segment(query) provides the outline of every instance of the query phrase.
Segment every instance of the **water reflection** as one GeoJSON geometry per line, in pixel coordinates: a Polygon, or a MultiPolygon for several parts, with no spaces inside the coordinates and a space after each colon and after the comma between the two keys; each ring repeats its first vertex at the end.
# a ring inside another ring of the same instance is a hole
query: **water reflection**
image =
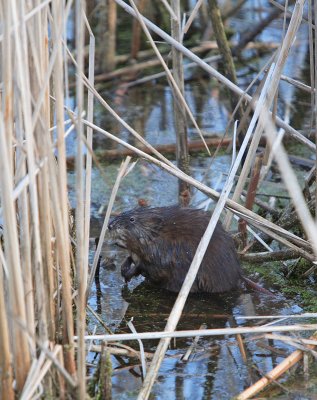
{"type": "MultiPolygon", "coordinates": [[[[244,335],[245,343],[248,356],[248,364],[244,362],[235,337],[200,338],[188,360],[183,362],[182,358],[192,343],[194,338],[188,338],[173,340],[159,372],[158,378],[153,390],[153,398],[158,399],[229,399],[260,377],[259,373],[250,366],[254,363],[260,371],[265,373],[276,365],[289,350],[287,346],[274,342],[274,348],[279,350],[281,354],[275,354],[267,341],[259,338],[255,341],[244,335]]],[[[163,330],[176,298],[175,294],[158,288],[146,282],[142,278],[134,279],[126,286],[120,275],[120,263],[125,256],[122,252],[116,259],[117,270],[101,268],[99,280],[93,288],[90,304],[100,315],[102,320],[118,332],[129,332],[126,322],[133,317],[133,324],[138,332],[163,330]],[[100,291],[97,297],[96,290],[100,291]]],[[[267,321],[248,321],[237,317],[277,313],[284,314],[291,314],[301,311],[298,306],[293,307],[282,297],[272,297],[256,292],[238,290],[231,293],[218,295],[202,294],[191,294],[188,299],[178,326],[178,330],[198,329],[203,323],[208,328],[219,328],[239,325],[262,324],[267,321]]],[[[127,399],[135,399],[142,382],[139,362],[125,357],[113,357],[114,374],[113,379],[113,388],[114,398],[127,399]]],[[[143,341],[146,352],[154,352],[158,341],[154,340],[143,341]]],[[[138,349],[136,341],[126,344],[138,349]]],[[[97,332],[102,333],[103,329],[99,326],[97,332]]],[[[109,256],[109,249],[102,256],[109,256]]]]}

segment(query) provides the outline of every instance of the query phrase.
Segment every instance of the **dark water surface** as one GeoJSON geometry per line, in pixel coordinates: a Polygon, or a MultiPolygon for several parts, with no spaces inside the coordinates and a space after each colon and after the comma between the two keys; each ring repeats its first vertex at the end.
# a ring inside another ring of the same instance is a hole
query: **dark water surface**
{"type": "MultiPolygon", "coordinates": [[[[230,399],[250,384],[252,380],[257,380],[260,376],[253,364],[263,374],[283,360],[282,356],[290,353],[290,348],[279,341],[271,342],[258,336],[254,341],[254,336],[244,335],[245,344],[248,356],[248,363],[243,361],[236,339],[232,336],[208,338],[200,338],[187,362],[182,359],[192,342],[192,338],[173,340],[160,369],[157,381],[153,389],[153,399],[230,399]]],[[[132,318],[135,329],[139,332],[163,330],[170,312],[176,299],[176,295],[143,282],[141,278],[132,280],[127,287],[124,283],[117,268],[113,271],[105,268],[101,271],[99,285],[94,286],[90,301],[92,308],[98,312],[104,322],[115,332],[131,332],[125,323],[132,318]]],[[[302,311],[300,307],[279,295],[272,297],[255,292],[238,290],[234,292],[220,295],[194,294],[190,295],[186,303],[181,320],[178,325],[178,330],[199,329],[202,325],[207,328],[221,328],[226,327],[260,325],[272,321],[264,320],[248,321],[240,317],[246,316],[279,314],[278,315],[296,314],[302,311]]],[[[127,358],[113,358],[113,393],[115,399],[135,399],[141,384],[141,373],[140,364],[127,358]]],[[[154,340],[144,340],[143,344],[146,352],[154,352],[158,341],[154,340]]],[[[97,333],[105,333],[93,318],[89,321],[91,330],[97,324],[97,333]]],[[[138,349],[138,342],[123,342],[132,347],[138,349]]],[[[120,265],[120,254],[114,261],[120,265]]],[[[289,319],[287,323],[297,323],[289,319]]]]}
{"type": "MultiPolygon", "coordinates": [[[[279,363],[293,349],[281,342],[245,335],[248,362],[244,363],[235,337],[200,338],[187,362],[181,359],[194,340],[190,338],[173,341],[161,367],[152,394],[152,399],[230,399],[279,363]]],[[[113,332],[130,332],[125,323],[133,317],[133,324],[138,332],[163,330],[176,298],[174,294],[153,287],[135,278],[126,287],[120,274],[120,266],[125,255],[105,242],[103,253],[103,261],[111,259],[115,266],[101,268],[100,281],[93,285],[89,303],[113,332]]],[[[249,316],[297,314],[303,311],[296,301],[279,295],[272,297],[259,293],[240,290],[233,293],[218,295],[190,295],[177,329],[197,329],[204,324],[208,328],[216,328],[262,324],[270,322],[266,320],[249,321],[237,317],[249,316]]],[[[153,145],[175,142],[172,108],[172,97],[170,89],[163,79],[123,91],[115,84],[112,90],[105,91],[103,95],[121,116],[153,145]]],[[[123,180],[117,196],[114,211],[122,211],[136,206],[138,199],[144,198],[153,206],[171,205],[177,202],[177,180],[160,169],[144,161],[139,161],[131,173],[123,180]]],[[[206,135],[222,135],[226,128],[229,116],[228,93],[222,90],[214,80],[202,77],[187,82],[185,88],[187,101],[199,125],[206,135]]],[[[99,235],[104,213],[99,209],[106,205],[121,162],[102,162],[103,174],[96,167],[93,171],[91,238],[99,235]]],[[[124,357],[112,357],[114,371],[113,378],[113,399],[135,399],[142,383],[140,365],[124,357]]],[[[217,190],[221,190],[231,164],[231,154],[222,152],[211,165],[207,157],[191,156],[192,175],[217,190]]],[[[309,116],[304,106],[299,114],[291,105],[303,99],[302,93],[296,92],[290,84],[282,83],[280,89],[279,112],[282,117],[290,110],[290,120],[296,130],[309,125],[309,116]]],[[[284,72],[286,75],[306,81],[305,57],[307,57],[307,27],[302,26],[284,72]]],[[[255,3],[249,1],[232,21],[232,27],[239,32],[254,21],[266,15],[267,2],[261,1],[255,3]]],[[[110,117],[101,106],[96,105],[95,123],[134,145],[135,140],[129,133],[110,117]]],[[[242,63],[238,69],[239,85],[245,89],[270,56],[265,53],[262,58],[253,59],[252,63],[242,63]]],[[[281,42],[281,21],[277,21],[265,30],[260,39],[267,42],[281,42]]],[[[265,192],[287,195],[282,183],[269,180],[265,182],[265,192]]],[[[96,134],[96,152],[106,149],[118,148],[115,144],[96,134]]],[[[206,200],[205,196],[195,190],[192,202],[193,206],[201,206],[206,200]]],[[[89,328],[101,334],[106,332],[92,316],[89,320],[89,328]]],[[[143,343],[146,351],[154,352],[158,341],[148,340],[143,343]]],[[[304,397],[304,391],[310,392],[301,379],[302,398],[316,398],[309,394],[304,397]]],[[[189,125],[189,139],[197,138],[197,133],[189,125]]],[[[72,172],[69,176],[69,187],[73,187],[75,178],[72,172]]],[[[138,342],[125,343],[138,350],[138,342]]],[[[192,77],[198,77],[198,70],[191,70],[192,77]]],[[[287,323],[297,323],[299,320],[288,320],[287,323]]],[[[245,55],[251,58],[252,52],[248,51],[245,55]]]]}

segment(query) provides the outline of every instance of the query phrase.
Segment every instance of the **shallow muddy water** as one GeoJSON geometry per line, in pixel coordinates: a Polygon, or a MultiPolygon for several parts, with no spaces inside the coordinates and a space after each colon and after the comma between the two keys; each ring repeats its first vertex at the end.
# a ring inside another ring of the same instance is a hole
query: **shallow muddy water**
{"type": "MultiPolygon", "coordinates": [[[[151,399],[175,399],[230,399],[271,369],[294,349],[281,342],[245,335],[248,362],[243,361],[236,339],[232,336],[199,339],[188,361],[181,360],[192,343],[192,338],[173,341],[161,366],[151,399]]],[[[163,330],[177,295],[146,284],[141,278],[135,278],[126,286],[120,274],[120,266],[125,256],[124,252],[113,247],[106,242],[102,254],[103,260],[99,279],[92,287],[89,304],[113,332],[129,332],[126,322],[132,318],[135,328],[138,332],[163,330]]],[[[282,315],[296,314],[303,311],[297,299],[290,299],[278,294],[274,297],[246,290],[238,290],[232,293],[219,295],[190,295],[177,329],[215,328],[264,324],[267,320],[246,321],[243,316],[282,315]]],[[[174,135],[171,91],[163,79],[148,84],[122,91],[119,85],[105,91],[103,95],[121,116],[153,145],[174,143],[174,135]]],[[[116,199],[114,211],[119,212],[136,206],[139,199],[144,199],[153,206],[171,205],[177,202],[177,180],[162,170],[140,159],[132,172],[123,180],[116,199]]],[[[228,93],[222,90],[214,80],[203,78],[187,81],[185,88],[187,100],[199,125],[206,135],[223,135],[228,121],[228,93]]],[[[101,160],[102,173],[95,167],[93,172],[91,238],[99,236],[104,214],[101,210],[107,203],[120,163],[101,160]]],[[[113,399],[135,399],[142,384],[140,364],[125,357],[112,357],[113,369],[113,399]]],[[[205,157],[192,156],[190,161],[193,177],[220,191],[231,164],[231,153],[222,152],[212,163],[205,157]]],[[[304,25],[300,30],[290,60],[285,69],[285,74],[306,81],[305,61],[307,46],[307,29],[304,25]]],[[[264,17],[266,2],[259,1],[255,10],[253,2],[247,2],[239,14],[231,23],[234,28],[240,30],[252,21],[264,17]]],[[[131,143],[136,142],[125,129],[112,119],[101,106],[95,105],[95,123],[131,143]]],[[[260,59],[254,59],[251,64],[241,64],[238,70],[239,86],[245,89],[269,57],[267,53],[260,59]]],[[[291,104],[305,97],[283,82],[280,88],[279,112],[282,117],[291,104]]],[[[287,195],[282,183],[271,175],[260,190],[269,194],[287,195]]],[[[300,113],[291,107],[290,119],[295,129],[310,125],[304,105],[300,113]]],[[[261,36],[262,41],[280,42],[281,38],[281,21],[272,24],[261,36]]],[[[118,148],[115,144],[96,134],[96,153],[105,149],[118,148]]],[[[314,398],[314,387],[305,386],[301,378],[300,388],[303,398],[314,398]]],[[[196,190],[193,195],[192,206],[201,207],[207,198],[196,190]]],[[[89,316],[89,329],[101,334],[105,332],[93,316],[89,316]]],[[[145,340],[143,344],[147,352],[154,352],[158,341],[145,340]]],[[[70,172],[68,186],[72,189],[76,177],[70,172]]],[[[189,139],[198,138],[193,128],[189,125],[189,139]]],[[[252,278],[261,282],[261,276],[252,274],[252,278]]],[[[138,349],[138,342],[130,342],[131,347],[138,349]]],[[[97,360],[91,353],[88,358],[96,364],[97,360]]],[[[196,73],[193,69],[190,73],[194,78],[196,73]]],[[[73,204],[75,194],[70,194],[73,204]]],[[[287,323],[298,322],[290,319],[287,323]]],[[[92,245],[91,258],[94,251],[92,245]]]]}
{"type": "MultiPolygon", "coordinates": [[[[260,337],[253,341],[254,336],[245,335],[244,339],[248,355],[248,363],[243,361],[236,339],[230,336],[219,336],[211,338],[200,338],[187,361],[181,360],[193,342],[193,338],[173,340],[160,369],[157,381],[153,389],[153,399],[230,399],[250,384],[252,380],[259,379],[259,373],[251,365],[255,365],[262,374],[270,370],[290,352],[290,348],[282,343],[269,341],[260,337]]],[[[102,268],[99,282],[94,286],[89,303],[107,325],[115,332],[131,332],[126,324],[132,317],[135,329],[139,332],[163,330],[170,312],[176,299],[176,295],[143,282],[141,278],[134,278],[129,285],[125,285],[118,269],[102,268]]],[[[191,294],[186,303],[181,320],[178,325],[178,330],[199,329],[200,327],[217,328],[266,324],[267,320],[246,321],[243,316],[280,314],[279,315],[295,314],[302,311],[298,305],[280,295],[272,297],[260,293],[240,290],[231,293],[218,295],[198,294],[191,294]]],[[[115,399],[135,399],[142,383],[140,363],[123,357],[117,358],[113,357],[113,394],[115,399]]],[[[146,352],[154,352],[158,341],[154,340],[144,340],[143,344],[146,352]]],[[[97,324],[97,333],[105,333],[92,316],[90,320],[91,330],[97,324]]],[[[121,264],[124,254],[117,254],[115,264],[121,264]]],[[[132,347],[138,349],[137,342],[123,342],[132,347]]],[[[109,256],[109,252],[105,251],[104,256],[109,256]]],[[[287,323],[297,323],[290,319],[287,323]]]]}

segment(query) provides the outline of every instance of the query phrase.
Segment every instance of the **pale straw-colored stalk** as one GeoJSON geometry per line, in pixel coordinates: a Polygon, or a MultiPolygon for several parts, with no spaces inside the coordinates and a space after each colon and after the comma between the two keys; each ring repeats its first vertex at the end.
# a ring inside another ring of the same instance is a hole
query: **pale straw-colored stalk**
{"type": "Polygon", "coordinates": [[[3,223],[5,243],[5,255],[7,263],[8,279],[8,313],[14,316],[14,320],[10,320],[10,329],[12,337],[13,351],[13,364],[15,372],[15,377],[18,391],[22,390],[30,364],[30,351],[26,335],[17,324],[15,319],[18,319],[26,323],[26,313],[24,297],[24,286],[23,286],[17,225],[16,216],[14,205],[11,200],[11,193],[13,192],[12,175],[12,171],[10,171],[10,164],[7,144],[5,141],[5,130],[2,113],[0,113],[0,153],[1,151],[0,163],[1,175],[0,173],[1,199],[3,214],[3,223]]]}
{"type": "Polygon", "coordinates": [[[15,21],[22,19],[19,29],[14,29],[15,49],[15,58],[17,73],[17,85],[20,92],[24,127],[26,140],[25,145],[30,183],[29,187],[30,193],[30,222],[32,227],[33,239],[33,260],[36,289],[35,294],[39,308],[40,317],[39,320],[39,332],[42,341],[46,341],[48,337],[48,331],[46,309],[46,299],[44,295],[42,253],[40,229],[39,204],[38,193],[38,184],[35,175],[36,164],[35,145],[35,139],[33,135],[32,122],[32,108],[31,91],[34,87],[31,88],[30,75],[27,73],[30,67],[29,62],[26,25],[21,17],[25,12],[23,4],[20,4],[18,9],[16,1],[10,2],[12,11],[12,16],[15,21]]]}
{"type": "MultiPolygon", "coordinates": [[[[4,230],[5,244],[5,255],[7,264],[8,280],[8,312],[25,322],[26,320],[26,312],[24,298],[24,291],[20,259],[20,254],[15,206],[11,199],[13,188],[13,179],[12,150],[10,145],[12,137],[13,106],[12,89],[12,76],[7,69],[4,82],[4,101],[7,106],[7,113],[5,117],[1,111],[0,116],[0,170],[1,200],[4,230]],[[8,133],[9,143],[5,140],[8,133]]],[[[26,335],[19,328],[15,320],[10,320],[10,329],[12,337],[13,351],[13,357],[12,362],[15,372],[15,377],[18,391],[22,389],[28,370],[30,363],[30,353],[26,335]]],[[[4,35],[9,41],[3,49],[3,55],[2,59],[9,63],[6,68],[12,68],[13,62],[13,58],[10,33],[12,21],[14,18],[12,11],[12,4],[5,2],[3,10],[3,23],[4,35]]]]}
{"type": "Polygon", "coordinates": [[[95,275],[96,270],[103,243],[108,226],[113,205],[120,185],[123,178],[130,170],[128,167],[132,157],[127,157],[120,167],[118,173],[117,177],[110,196],[101,232],[99,236],[99,240],[96,251],[94,257],[93,264],[90,273],[87,286],[87,292],[86,297],[88,298],[95,275]]]}
{"type": "MultiPolygon", "coordinates": [[[[265,94],[267,101],[267,107],[269,110],[272,104],[280,82],[280,77],[282,73],[288,54],[293,43],[302,18],[304,1],[296,3],[287,32],[283,41],[275,63],[271,78],[267,77],[269,81],[269,89],[263,89],[261,95],[265,94]]],[[[233,195],[232,198],[234,201],[238,201],[244,186],[247,177],[251,168],[263,131],[263,126],[259,123],[257,123],[248,152],[233,195]]],[[[256,106],[255,114],[253,115],[252,121],[256,122],[259,115],[259,110],[256,106]],[[253,119],[256,114],[256,120],[253,119]]],[[[248,128],[248,130],[253,130],[255,125],[251,123],[248,128]]],[[[265,85],[267,85],[266,81],[265,85]]]]}
{"type": "MultiPolygon", "coordinates": [[[[91,199],[91,184],[92,162],[92,154],[90,150],[94,149],[93,148],[93,131],[91,127],[87,127],[87,146],[89,150],[86,155],[86,164],[85,187],[85,198],[84,221],[84,227],[85,231],[84,235],[85,245],[85,251],[84,258],[88,266],[89,241],[90,223],[90,217],[91,209],[90,211],[91,199]]],[[[95,39],[85,14],[85,21],[89,34],[89,74],[88,78],[91,85],[94,86],[95,48],[95,39]]],[[[88,103],[87,120],[93,123],[93,112],[94,98],[93,94],[89,90],[88,95],[88,103]]],[[[88,280],[88,270],[86,273],[85,279],[88,280]]],[[[87,286],[86,291],[87,291],[89,286],[87,286]]]]}
{"type": "MultiPolygon", "coordinates": [[[[151,332],[129,333],[116,334],[94,335],[86,335],[84,340],[100,340],[110,342],[116,341],[145,340],[151,340],[169,338],[182,338],[199,336],[206,337],[227,335],[248,334],[254,334],[276,332],[288,332],[315,331],[317,328],[317,324],[293,324],[288,325],[265,326],[243,327],[227,328],[205,329],[187,330],[175,331],[151,332]]],[[[74,340],[78,340],[76,336],[74,340]]]]}
{"type": "MultiPolygon", "coordinates": [[[[14,400],[13,381],[13,374],[11,362],[11,353],[10,338],[9,327],[6,309],[5,294],[4,267],[0,261],[0,355],[1,353],[0,362],[0,371],[4,371],[0,373],[0,398],[10,400],[14,400]]],[[[0,244],[0,252],[3,259],[2,248],[2,244],[0,244]]]]}
{"type": "Polygon", "coordinates": [[[86,350],[84,338],[86,323],[86,293],[88,260],[85,259],[85,243],[84,234],[85,230],[84,221],[84,173],[83,144],[82,139],[83,133],[82,112],[84,104],[83,82],[81,76],[84,69],[84,24],[85,2],[80,0],[76,0],[75,4],[76,28],[77,69],[76,84],[76,101],[78,113],[76,124],[77,141],[76,166],[76,212],[75,216],[76,232],[76,261],[77,283],[78,296],[77,299],[77,333],[80,339],[77,354],[78,399],[84,400],[86,396],[86,350]]]}

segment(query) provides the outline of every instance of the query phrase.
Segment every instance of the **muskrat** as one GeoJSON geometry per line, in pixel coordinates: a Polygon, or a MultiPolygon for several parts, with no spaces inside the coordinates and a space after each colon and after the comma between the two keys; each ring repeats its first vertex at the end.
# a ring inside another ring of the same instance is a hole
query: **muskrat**
{"type": "MultiPolygon", "coordinates": [[[[175,292],[180,290],[197,248],[210,220],[210,214],[201,210],[188,208],[181,208],[176,206],[168,207],[140,207],[123,213],[116,217],[109,223],[108,228],[117,245],[128,250],[129,255],[121,267],[121,273],[127,282],[134,276],[142,275],[162,288],[175,292]]],[[[228,291],[237,287],[242,277],[242,272],[233,240],[229,234],[225,231],[220,222],[218,222],[190,292],[199,292],[216,293],[228,291]]]]}

